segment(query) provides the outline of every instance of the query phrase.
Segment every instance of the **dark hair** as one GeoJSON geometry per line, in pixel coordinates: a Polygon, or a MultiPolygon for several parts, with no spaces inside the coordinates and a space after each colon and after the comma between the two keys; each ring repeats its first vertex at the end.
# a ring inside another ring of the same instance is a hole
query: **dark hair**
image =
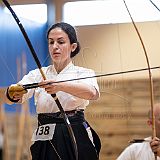
{"type": "Polygon", "coordinates": [[[75,56],[75,55],[79,53],[80,49],[80,45],[77,39],[76,31],[75,31],[74,27],[67,23],[61,22],[59,23],[57,23],[51,26],[48,31],[47,34],[47,40],[49,35],[49,34],[51,30],[57,28],[61,28],[68,36],[71,44],[76,43],[77,43],[77,48],[72,52],[71,53],[71,58],[75,56]]]}

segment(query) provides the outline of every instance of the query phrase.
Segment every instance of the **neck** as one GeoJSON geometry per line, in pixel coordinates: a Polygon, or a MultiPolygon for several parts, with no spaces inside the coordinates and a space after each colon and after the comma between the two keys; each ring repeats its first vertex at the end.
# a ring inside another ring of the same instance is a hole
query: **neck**
{"type": "Polygon", "coordinates": [[[53,63],[55,68],[58,74],[59,73],[72,61],[66,61],[68,62],[63,63],[65,62],[61,63],[62,62],[57,63],[53,63]]]}

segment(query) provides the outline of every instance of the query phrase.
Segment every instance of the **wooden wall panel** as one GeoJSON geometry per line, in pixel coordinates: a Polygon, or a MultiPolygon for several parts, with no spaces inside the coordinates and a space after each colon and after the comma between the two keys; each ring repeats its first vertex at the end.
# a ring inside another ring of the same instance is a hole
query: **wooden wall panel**
{"type": "MultiPolygon", "coordinates": [[[[121,152],[129,145],[129,141],[135,138],[144,138],[151,135],[151,129],[147,125],[147,120],[148,111],[150,108],[150,101],[149,82],[146,80],[135,80],[131,80],[117,81],[118,83],[113,87],[108,87],[106,81],[106,88],[103,80],[103,86],[99,82],[100,90],[104,89],[101,93],[101,97],[96,101],[91,102],[90,106],[86,110],[86,117],[89,122],[98,133],[101,139],[102,143],[102,148],[101,153],[100,160],[112,160],[116,159],[121,152]]],[[[155,103],[160,102],[160,86],[159,79],[154,79],[154,93],[155,103]]]]}
{"type": "MultiPolygon", "coordinates": [[[[107,81],[105,87],[105,81],[103,81],[103,86],[99,82],[101,93],[101,97],[96,101],[91,101],[90,105],[87,108],[85,113],[87,121],[91,124],[92,128],[96,130],[100,137],[102,143],[102,147],[100,156],[100,160],[115,160],[122,151],[130,144],[127,142],[135,138],[144,138],[151,135],[151,129],[147,125],[146,120],[147,122],[147,113],[150,108],[149,89],[147,80],[138,79],[134,80],[117,81],[117,85],[108,88],[107,81]]],[[[17,115],[6,113],[6,120],[8,132],[8,139],[10,151],[10,157],[14,160],[17,143],[17,115]]],[[[160,102],[160,86],[159,79],[154,79],[154,85],[155,103],[160,102]]],[[[36,114],[30,117],[32,121],[32,125],[33,129],[37,126],[36,114]]],[[[23,154],[26,154],[30,151],[26,149],[22,155],[23,156],[27,156],[23,154]]],[[[27,140],[30,141],[30,139],[27,140]]]]}

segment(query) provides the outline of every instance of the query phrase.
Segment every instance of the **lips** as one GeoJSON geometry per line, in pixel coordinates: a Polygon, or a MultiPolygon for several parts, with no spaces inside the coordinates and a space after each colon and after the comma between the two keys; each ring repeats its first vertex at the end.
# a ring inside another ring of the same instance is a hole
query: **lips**
{"type": "Polygon", "coordinates": [[[57,53],[53,53],[53,55],[59,55],[61,53],[55,52],[57,53]]]}
{"type": "Polygon", "coordinates": [[[52,54],[54,57],[60,57],[58,56],[62,54],[57,52],[52,54]]]}

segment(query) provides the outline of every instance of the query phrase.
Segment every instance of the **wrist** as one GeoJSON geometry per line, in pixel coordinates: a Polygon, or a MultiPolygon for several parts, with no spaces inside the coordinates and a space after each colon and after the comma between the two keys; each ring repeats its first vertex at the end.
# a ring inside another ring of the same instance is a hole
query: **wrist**
{"type": "MultiPolygon", "coordinates": [[[[55,90],[56,88],[56,92],[61,91],[63,91],[64,87],[65,89],[65,84],[63,83],[57,83],[55,87],[56,87],[55,90]]],[[[65,83],[66,83],[66,82],[65,81],[65,83]]]]}
{"type": "Polygon", "coordinates": [[[160,157],[160,148],[158,148],[157,151],[157,156],[160,157]]]}

